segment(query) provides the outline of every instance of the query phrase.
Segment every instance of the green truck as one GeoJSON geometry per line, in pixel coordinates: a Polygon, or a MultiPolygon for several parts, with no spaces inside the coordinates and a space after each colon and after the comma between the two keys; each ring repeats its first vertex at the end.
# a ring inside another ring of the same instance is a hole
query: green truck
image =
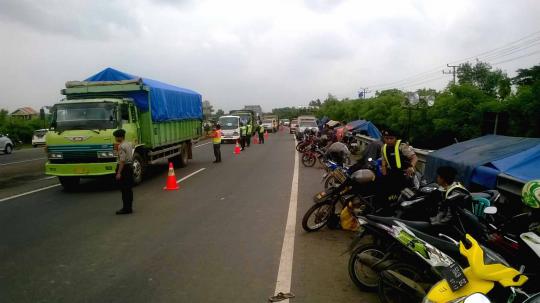
{"type": "Polygon", "coordinates": [[[177,87],[154,80],[131,75],[109,68],[83,81],[71,81],[66,83],[66,88],[61,91],[65,98],[53,106],[51,128],[46,137],[46,148],[48,159],[45,168],[47,175],[58,176],[60,182],[67,191],[77,186],[81,178],[106,176],[114,174],[117,166],[117,145],[112,134],[117,129],[126,129],[126,139],[134,144],[133,162],[134,178],[136,184],[140,183],[143,179],[147,166],[168,160],[175,162],[177,166],[184,167],[192,156],[192,143],[202,135],[202,106],[201,95],[194,91],[177,87]]]}
{"type": "Polygon", "coordinates": [[[252,136],[256,131],[256,127],[257,125],[256,123],[256,119],[257,117],[255,112],[251,110],[244,109],[242,110],[231,110],[229,114],[234,116],[238,116],[240,117],[240,121],[245,125],[251,125],[252,132],[252,136]]]}

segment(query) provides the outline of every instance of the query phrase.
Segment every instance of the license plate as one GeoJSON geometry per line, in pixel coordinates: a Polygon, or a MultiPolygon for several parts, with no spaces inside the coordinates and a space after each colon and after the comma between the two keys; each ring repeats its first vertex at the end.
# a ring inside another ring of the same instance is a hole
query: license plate
{"type": "Polygon", "coordinates": [[[457,291],[468,283],[468,281],[459,265],[455,263],[453,263],[449,266],[441,269],[441,274],[443,278],[447,281],[453,291],[457,291]]]}
{"type": "Polygon", "coordinates": [[[78,168],[74,168],[76,169],[74,170],[76,174],[88,174],[89,172],[90,171],[86,168],[80,167],[76,167],[78,168]]]}

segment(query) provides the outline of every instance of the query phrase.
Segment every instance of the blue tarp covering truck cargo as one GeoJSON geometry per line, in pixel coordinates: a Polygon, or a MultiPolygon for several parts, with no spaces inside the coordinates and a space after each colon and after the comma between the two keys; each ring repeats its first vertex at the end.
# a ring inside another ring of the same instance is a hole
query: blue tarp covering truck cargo
{"type": "Polygon", "coordinates": [[[368,135],[368,136],[378,140],[382,139],[381,138],[381,133],[377,127],[371,122],[366,120],[357,120],[349,122],[346,126],[349,131],[356,132],[365,131],[368,135]]]}
{"type": "Polygon", "coordinates": [[[141,79],[143,85],[149,88],[149,93],[139,92],[130,94],[138,108],[145,111],[149,109],[148,103],[151,108],[152,120],[158,122],[175,120],[202,119],[203,115],[202,108],[202,98],[201,94],[191,90],[175,86],[150,79],[132,75],[111,68],[107,68],[102,71],[86,79],[85,81],[93,82],[102,81],[111,81],[134,80],[141,79]]]}
{"type": "Polygon", "coordinates": [[[531,138],[513,137],[493,135],[487,135],[443,148],[431,153],[427,156],[427,160],[425,174],[426,180],[434,180],[436,175],[436,170],[438,166],[448,165],[457,169],[459,173],[458,179],[467,185],[474,183],[481,185],[487,188],[495,188],[498,175],[502,173],[526,182],[535,179],[540,179],[540,138],[531,138]]]}

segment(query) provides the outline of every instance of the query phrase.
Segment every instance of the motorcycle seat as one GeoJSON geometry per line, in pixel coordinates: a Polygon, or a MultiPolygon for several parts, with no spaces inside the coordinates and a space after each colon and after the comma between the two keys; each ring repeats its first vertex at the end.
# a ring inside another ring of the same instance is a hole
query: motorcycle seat
{"type": "Polygon", "coordinates": [[[447,254],[455,260],[457,259],[461,259],[459,250],[459,246],[451,242],[441,238],[430,235],[416,229],[409,227],[410,230],[419,238],[430,244],[447,254]]]}
{"type": "Polygon", "coordinates": [[[387,225],[395,225],[394,221],[398,221],[401,222],[410,227],[421,230],[428,230],[431,228],[431,224],[429,222],[419,221],[413,221],[405,220],[393,217],[382,217],[368,214],[366,217],[371,220],[386,224],[387,225]]]}

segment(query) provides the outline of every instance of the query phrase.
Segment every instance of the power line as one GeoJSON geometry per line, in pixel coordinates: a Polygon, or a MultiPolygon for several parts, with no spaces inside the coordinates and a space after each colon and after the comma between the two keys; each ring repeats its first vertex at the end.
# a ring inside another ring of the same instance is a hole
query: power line
{"type": "MultiPolygon", "coordinates": [[[[452,61],[447,65],[463,62],[467,60],[478,58],[484,56],[491,59],[501,58],[510,54],[524,50],[533,46],[540,42],[540,37],[533,37],[536,35],[540,34],[540,30],[513,41],[496,48],[478,54],[474,56],[467,57],[459,60],[452,61]]],[[[434,74],[438,73],[442,65],[418,74],[415,74],[400,80],[378,84],[369,85],[369,87],[379,89],[391,86],[399,86],[404,85],[411,81],[417,81],[433,75],[434,74]]]]}
{"type": "Polygon", "coordinates": [[[538,53],[540,53],[540,50],[538,50],[533,52],[519,56],[505,60],[493,63],[493,65],[495,65],[509,62],[526,57],[528,57],[538,53]]]}

